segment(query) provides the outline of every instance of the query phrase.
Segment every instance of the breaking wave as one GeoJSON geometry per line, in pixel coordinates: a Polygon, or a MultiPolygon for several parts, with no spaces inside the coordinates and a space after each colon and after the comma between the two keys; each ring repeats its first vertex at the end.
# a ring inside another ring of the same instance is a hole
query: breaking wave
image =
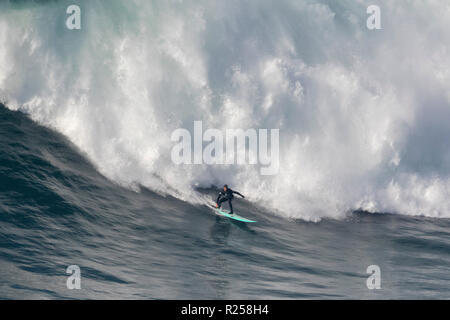
{"type": "Polygon", "coordinates": [[[247,196],[250,201],[258,202],[283,216],[315,221],[323,217],[340,218],[351,209],[437,217],[450,217],[450,54],[450,6],[448,1],[380,1],[383,29],[370,31],[366,27],[366,1],[268,1],[91,1],[80,1],[82,30],[69,30],[65,27],[66,9],[73,1],[10,1],[0,3],[0,97],[10,109],[24,111],[35,121],[58,131],[70,139],[95,166],[98,171],[116,183],[136,189],[142,186],[195,203],[205,201],[195,188],[227,183],[247,196]],[[202,120],[205,127],[223,130],[231,128],[280,128],[280,166],[278,175],[262,176],[254,165],[175,165],[171,160],[171,133],[178,128],[192,129],[195,120],[202,120]]]}

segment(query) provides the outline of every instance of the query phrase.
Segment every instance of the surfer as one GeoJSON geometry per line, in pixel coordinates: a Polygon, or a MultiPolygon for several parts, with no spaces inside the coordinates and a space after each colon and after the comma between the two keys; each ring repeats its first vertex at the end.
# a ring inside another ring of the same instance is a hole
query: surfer
{"type": "Polygon", "coordinates": [[[233,196],[234,198],[233,194],[236,194],[242,197],[242,198],[246,198],[243,195],[236,191],[231,190],[233,189],[228,188],[228,185],[224,185],[223,187],[223,191],[220,191],[220,192],[217,198],[216,204],[216,208],[220,208],[222,203],[226,201],[228,201],[230,209],[230,210],[229,214],[233,214],[232,202],[233,196]]]}

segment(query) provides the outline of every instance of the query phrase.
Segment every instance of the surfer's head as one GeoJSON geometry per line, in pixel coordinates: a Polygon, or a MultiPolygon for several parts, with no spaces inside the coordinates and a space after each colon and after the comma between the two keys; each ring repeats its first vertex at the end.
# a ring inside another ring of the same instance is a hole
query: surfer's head
{"type": "Polygon", "coordinates": [[[223,187],[223,189],[225,192],[228,188],[228,185],[225,184],[223,187]]]}

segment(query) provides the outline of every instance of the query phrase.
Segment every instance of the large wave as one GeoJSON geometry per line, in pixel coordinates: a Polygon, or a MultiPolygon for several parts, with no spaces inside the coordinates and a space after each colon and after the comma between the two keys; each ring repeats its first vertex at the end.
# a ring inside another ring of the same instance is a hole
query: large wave
{"type": "Polygon", "coordinates": [[[315,221],[323,217],[341,217],[353,209],[450,218],[450,102],[450,6],[448,1],[376,1],[381,8],[382,30],[367,30],[367,1],[257,0],[241,1],[9,1],[0,3],[0,97],[10,109],[25,111],[35,120],[64,134],[93,162],[100,172],[115,182],[134,188],[140,185],[193,202],[203,201],[194,188],[226,183],[281,215],[315,221]],[[192,128],[194,120],[202,120],[204,126],[224,130],[228,128],[280,128],[280,169],[277,175],[262,177],[256,167],[241,165],[175,165],[171,160],[171,133],[178,128],[192,128]],[[67,6],[78,3],[82,11],[82,30],[68,30],[65,26],[67,6]]]}

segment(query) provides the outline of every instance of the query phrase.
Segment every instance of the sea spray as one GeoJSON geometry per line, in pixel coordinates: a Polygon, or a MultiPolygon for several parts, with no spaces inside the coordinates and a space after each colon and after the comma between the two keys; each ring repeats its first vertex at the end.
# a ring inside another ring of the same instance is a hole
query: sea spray
{"type": "Polygon", "coordinates": [[[65,24],[70,1],[28,2],[7,2],[0,5],[0,97],[8,101],[8,108],[26,111],[35,121],[62,132],[84,153],[100,172],[115,182],[128,186],[140,185],[190,201],[200,201],[193,187],[227,183],[238,186],[249,198],[282,215],[316,221],[323,217],[343,217],[348,210],[359,209],[448,218],[450,211],[450,150],[447,139],[449,135],[450,21],[446,1],[412,1],[410,6],[391,1],[379,1],[382,17],[382,29],[367,29],[367,6],[360,1],[285,1],[273,5],[273,1],[204,1],[164,2],[80,1],[82,29],[68,30],[65,24]],[[205,126],[223,131],[240,128],[277,128],[281,129],[279,169],[277,175],[263,176],[253,165],[177,165],[171,161],[171,133],[178,128],[191,129],[195,120],[201,120],[205,126]]]}

